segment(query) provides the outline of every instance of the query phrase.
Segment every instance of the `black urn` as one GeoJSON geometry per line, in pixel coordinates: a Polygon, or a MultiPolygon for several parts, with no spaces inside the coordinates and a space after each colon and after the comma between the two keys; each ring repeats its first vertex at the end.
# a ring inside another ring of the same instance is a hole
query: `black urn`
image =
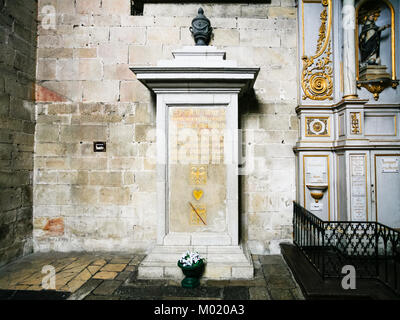
{"type": "Polygon", "coordinates": [[[202,46],[207,45],[210,41],[212,30],[211,24],[209,19],[204,15],[204,10],[201,8],[198,9],[198,14],[192,21],[192,26],[189,28],[194,38],[197,47],[198,46],[202,46]]]}

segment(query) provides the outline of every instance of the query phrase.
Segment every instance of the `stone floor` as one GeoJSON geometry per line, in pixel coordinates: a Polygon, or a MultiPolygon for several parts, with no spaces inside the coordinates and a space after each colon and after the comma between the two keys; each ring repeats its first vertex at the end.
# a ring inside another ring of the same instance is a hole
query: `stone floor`
{"type": "Polygon", "coordinates": [[[47,292],[42,287],[42,279],[47,275],[42,272],[42,268],[47,265],[54,266],[56,274],[55,281],[56,290],[62,292],[69,293],[69,299],[76,300],[150,300],[154,299],[161,300],[201,299],[228,300],[298,300],[305,299],[282,257],[278,255],[262,256],[252,255],[255,271],[255,277],[251,280],[233,280],[229,281],[201,280],[201,285],[195,289],[185,289],[180,286],[180,281],[170,280],[143,280],[137,279],[137,267],[144,257],[143,255],[122,253],[56,253],[36,253],[20,259],[0,269],[0,292],[0,299],[5,299],[5,292],[36,291],[42,291],[44,300],[47,292]]]}

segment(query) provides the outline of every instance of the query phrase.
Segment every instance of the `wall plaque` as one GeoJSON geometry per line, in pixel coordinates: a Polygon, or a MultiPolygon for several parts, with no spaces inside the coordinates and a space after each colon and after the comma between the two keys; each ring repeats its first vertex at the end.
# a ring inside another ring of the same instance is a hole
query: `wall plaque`
{"type": "Polygon", "coordinates": [[[304,207],[313,212],[320,218],[324,220],[330,220],[330,204],[329,181],[329,155],[303,155],[304,185],[304,207]]]}
{"type": "Polygon", "coordinates": [[[323,209],[323,204],[321,203],[311,203],[310,208],[311,211],[322,211],[323,209]]]}
{"type": "Polygon", "coordinates": [[[327,170],[328,172],[327,163],[327,157],[305,157],[305,175],[306,181],[304,182],[308,185],[328,185],[328,179],[327,170]]]}
{"type": "Polygon", "coordinates": [[[365,161],[364,156],[351,156],[351,160],[352,164],[351,166],[352,172],[352,176],[364,176],[365,174],[365,164],[364,166],[365,161]]]}
{"type": "Polygon", "coordinates": [[[397,158],[387,157],[385,158],[381,158],[381,163],[382,173],[399,173],[399,159],[397,158]]]}
{"type": "Polygon", "coordinates": [[[353,221],[367,221],[367,191],[366,168],[366,155],[350,155],[351,179],[351,215],[353,221]]]}

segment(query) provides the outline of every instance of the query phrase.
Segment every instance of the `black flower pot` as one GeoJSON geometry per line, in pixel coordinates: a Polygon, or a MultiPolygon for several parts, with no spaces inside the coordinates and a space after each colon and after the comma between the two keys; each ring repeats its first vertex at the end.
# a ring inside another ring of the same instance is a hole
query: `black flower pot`
{"type": "Polygon", "coordinates": [[[196,288],[200,283],[199,279],[202,275],[203,274],[205,265],[203,259],[201,259],[195,264],[191,266],[183,266],[178,260],[178,265],[181,269],[185,277],[182,281],[181,283],[182,287],[187,288],[196,288]]]}

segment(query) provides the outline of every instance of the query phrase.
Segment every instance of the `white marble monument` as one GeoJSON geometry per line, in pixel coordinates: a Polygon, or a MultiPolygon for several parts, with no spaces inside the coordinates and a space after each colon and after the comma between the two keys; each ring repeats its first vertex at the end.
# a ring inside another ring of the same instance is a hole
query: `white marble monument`
{"type": "Polygon", "coordinates": [[[131,67],[140,82],[156,94],[157,108],[157,187],[158,231],[157,244],[139,266],[139,278],[182,278],[182,272],[177,266],[177,261],[186,250],[198,251],[207,261],[204,278],[218,279],[253,278],[253,267],[251,258],[246,249],[239,240],[238,177],[238,96],[253,86],[260,68],[237,67],[235,61],[225,60],[225,52],[211,46],[189,46],[173,52],[174,59],[160,61],[156,67],[131,67]]]}

